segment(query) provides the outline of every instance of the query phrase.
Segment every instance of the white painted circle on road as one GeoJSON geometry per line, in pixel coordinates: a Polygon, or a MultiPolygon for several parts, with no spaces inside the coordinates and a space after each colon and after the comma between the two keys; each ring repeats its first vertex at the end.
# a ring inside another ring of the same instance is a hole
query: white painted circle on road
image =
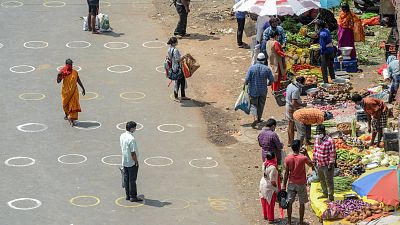
{"type": "Polygon", "coordinates": [[[150,166],[160,167],[172,165],[173,164],[173,160],[171,158],[160,156],[156,156],[154,157],[150,157],[145,159],[144,162],[146,164],[150,166]],[[151,163],[148,161],[164,161],[164,163],[151,163]]]}
{"type": "Polygon", "coordinates": [[[31,210],[40,207],[42,203],[39,200],[31,198],[20,198],[12,200],[7,203],[9,207],[18,210],[31,210]],[[16,202],[20,202],[21,201],[30,201],[34,202],[34,205],[30,207],[18,207],[14,205],[16,202]]]}
{"type": "Polygon", "coordinates": [[[87,92],[86,91],[85,96],[80,96],[80,100],[92,100],[98,98],[99,94],[94,92],[87,92]]]}
{"type": "Polygon", "coordinates": [[[157,68],[156,66],[156,71],[160,73],[164,73],[165,75],[166,71],[164,67],[165,66],[158,66],[157,68]]]}
{"type": "Polygon", "coordinates": [[[21,100],[32,101],[38,101],[43,100],[46,96],[44,94],[40,93],[23,93],[18,96],[21,100]]]}
{"type": "Polygon", "coordinates": [[[157,131],[158,130],[165,133],[177,133],[182,132],[184,131],[184,127],[182,125],[176,124],[162,124],[157,127],[157,131]],[[178,129],[174,130],[168,130],[164,129],[168,127],[174,127],[178,129]]]}
{"type": "Polygon", "coordinates": [[[71,41],[73,42],[68,42],[66,45],[66,47],[71,48],[87,48],[91,46],[91,43],[90,43],[86,41],[71,41]]]}
{"type": "Polygon", "coordinates": [[[115,73],[126,73],[132,71],[133,68],[131,66],[123,65],[112,65],[114,66],[109,66],[107,69],[107,71],[115,73]],[[118,69],[115,69],[116,68],[118,69]]]}
{"type": "Polygon", "coordinates": [[[104,44],[104,47],[110,49],[121,49],[128,48],[129,46],[129,44],[125,42],[108,42],[104,44]]]}
{"type": "Polygon", "coordinates": [[[35,69],[35,67],[28,65],[15,65],[17,66],[10,67],[10,69],[9,70],[14,73],[26,73],[33,72],[35,69]],[[24,68],[27,70],[20,70],[22,71],[15,70],[18,68],[24,68]]]}
{"type": "Polygon", "coordinates": [[[0,44],[0,49],[3,48],[4,45],[1,43],[0,44]]]}
{"type": "Polygon", "coordinates": [[[123,156],[119,155],[108,155],[110,156],[106,156],[101,159],[101,162],[108,165],[115,166],[121,166],[121,157],[123,156]],[[119,163],[116,163],[108,162],[106,161],[110,158],[116,158],[114,157],[118,157],[119,163]]]}
{"type": "Polygon", "coordinates": [[[120,94],[120,98],[127,100],[137,100],[145,98],[147,96],[142,92],[124,92],[120,94]],[[134,95],[132,96],[129,95],[134,95]]]}
{"type": "MultiPolygon", "coordinates": [[[[116,128],[122,131],[126,131],[126,127],[125,127],[127,122],[129,122],[127,121],[125,122],[123,122],[116,125],[116,128]]],[[[137,125],[136,130],[137,131],[141,130],[141,128],[142,130],[144,126],[140,123],[138,123],[136,122],[137,125]]]]}
{"type": "Polygon", "coordinates": [[[97,129],[101,127],[101,123],[97,121],[76,121],[74,126],[72,127],[79,129],[86,130],[90,130],[97,129]]]}
{"type": "Polygon", "coordinates": [[[189,165],[196,168],[200,168],[205,169],[214,168],[218,166],[219,164],[218,162],[214,160],[210,157],[205,157],[207,158],[191,159],[193,160],[189,161],[189,165]]]}
{"type": "Polygon", "coordinates": [[[17,129],[23,132],[33,133],[36,132],[41,132],[48,129],[47,125],[42,124],[38,123],[28,123],[24,124],[17,126],[17,129]],[[39,129],[28,129],[25,127],[39,127],[39,129]]]}
{"type": "Polygon", "coordinates": [[[64,155],[60,155],[62,156],[58,157],[58,161],[63,164],[79,164],[87,161],[87,157],[83,155],[79,154],[66,154],[64,155]],[[79,157],[84,158],[81,161],[71,162],[61,160],[65,157],[70,157],[74,158],[75,157],[79,157]]]}
{"type": "Polygon", "coordinates": [[[44,2],[43,5],[43,6],[51,8],[58,8],[63,7],[67,4],[65,2],[59,1],[46,1],[48,2],[44,2]]]}
{"type": "Polygon", "coordinates": [[[1,3],[1,6],[7,8],[14,8],[23,6],[23,3],[19,1],[8,1],[1,3]]]}
{"type": "Polygon", "coordinates": [[[163,48],[167,46],[167,43],[160,41],[146,41],[148,42],[144,42],[142,45],[143,47],[152,49],[155,48],[163,48]]]}
{"type": "Polygon", "coordinates": [[[30,166],[34,164],[35,164],[35,159],[28,157],[13,157],[8,159],[4,162],[5,164],[5,165],[13,167],[25,167],[30,166]],[[24,164],[16,164],[10,162],[14,160],[28,160],[31,162],[24,164]]]}
{"type": "Polygon", "coordinates": [[[48,42],[42,41],[27,41],[29,42],[26,42],[22,45],[26,48],[33,49],[39,49],[48,47],[48,42]]]}
{"type": "MultiPolygon", "coordinates": [[[[82,67],[74,65],[73,64],[73,69],[74,69],[78,72],[82,70],[82,67]]],[[[65,66],[59,66],[58,68],[57,66],[57,70],[58,72],[65,66]]]]}

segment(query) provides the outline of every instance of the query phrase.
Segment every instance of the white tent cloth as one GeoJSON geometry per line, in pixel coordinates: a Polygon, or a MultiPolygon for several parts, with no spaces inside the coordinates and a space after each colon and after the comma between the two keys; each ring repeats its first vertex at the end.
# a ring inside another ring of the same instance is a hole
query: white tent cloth
{"type": "Polygon", "coordinates": [[[240,11],[254,13],[260,16],[273,15],[300,15],[305,12],[312,9],[316,9],[320,8],[320,0],[241,0],[233,6],[234,11],[240,11]]]}

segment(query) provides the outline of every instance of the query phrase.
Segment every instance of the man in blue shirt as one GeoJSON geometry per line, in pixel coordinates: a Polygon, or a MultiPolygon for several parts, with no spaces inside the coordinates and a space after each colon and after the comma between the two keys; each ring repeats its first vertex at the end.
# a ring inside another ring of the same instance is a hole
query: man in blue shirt
{"type": "Polygon", "coordinates": [[[331,78],[331,79],[335,79],[334,67],[334,63],[335,51],[332,40],[332,37],[329,30],[326,28],[326,24],[325,22],[321,20],[317,20],[315,23],[316,27],[316,31],[319,31],[320,55],[321,53],[321,67],[323,78],[324,83],[328,83],[328,71],[329,69],[329,74],[331,78]]]}
{"type": "MultiPolygon", "coordinates": [[[[244,28],[245,24],[245,22],[246,12],[241,12],[237,11],[236,13],[235,11],[235,16],[237,20],[238,27],[237,32],[237,43],[239,48],[248,48],[248,45],[246,44],[242,41],[244,28]]],[[[235,3],[237,3],[241,0],[235,0],[235,3]]]]}
{"type": "Polygon", "coordinates": [[[249,68],[244,83],[249,85],[249,90],[248,88],[250,98],[250,102],[252,106],[256,107],[257,111],[257,117],[252,124],[253,129],[259,122],[263,121],[262,120],[262,116],[265,104],[268,87],[274,82],[274,78],[271,69],[267,66],[262,63],[265,61],[265,56],[263,53],[259,53],[257,57],[257,62],[249,68]]]}
{"type": "Polygon", "coordinates": [[[271,39],[272,34],[276,31],[278,31],[279,35],[278,38],[278,42],[282,45],[280,46],[285,47],[286,45],[287,40],[285,32],[283,28],[284,27],[278,26],[279,22],[280,21],[276,18],[274,17],[269,20],[269,24],[270,26],[264,30],[263,37],[263,41],[265,41],[265,42],[271,39]]]}

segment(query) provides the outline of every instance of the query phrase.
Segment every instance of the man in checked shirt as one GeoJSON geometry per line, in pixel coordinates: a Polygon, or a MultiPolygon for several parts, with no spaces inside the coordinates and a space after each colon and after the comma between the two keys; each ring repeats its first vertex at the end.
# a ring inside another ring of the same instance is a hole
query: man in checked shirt
{"type": "Polygon", "coordinates": [[[315,142],[313,153],[313,160],[314,164],[317,168],[317,171],[323,193],[324,194],[317,199],[328,198],[328,202],[334,201],[334,184],[333,180],[334,176],[334,167],[336,159],[336,149],[334,140],[326,134],[325,126],[323,124],[319,124],[316,129],[317,136],[315,142]]]}

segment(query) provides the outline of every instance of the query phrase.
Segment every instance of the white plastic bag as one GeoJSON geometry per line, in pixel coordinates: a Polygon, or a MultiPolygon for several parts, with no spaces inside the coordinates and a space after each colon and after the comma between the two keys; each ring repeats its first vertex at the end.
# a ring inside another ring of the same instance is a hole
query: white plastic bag
{"type": "MultiPolygon", "coordinates": [[[[83,21],[83,29],[84,31],[88,31],[88,20],[86,16],[81,18],[84,20],[83,21]]],[[[97,30],[99,29],[100,21],[98,17],[96,17],[96,24],[95,26],[97,30]]]]}
{"type": "Polygon", "coordinates": [[[234,109],[236,112],[239,109],[243,111],[247,114],[251,113],[250,112],[250,98],[247,92],[247,89],[245,85],[243,88],[243,89],[240,94],[235,104],[234,109]]]}
{"type": "Polygon", "coordinates": [[[383,68],[383,72],[382,70],[384,80],[391,78],[390,77],[388,73],[388,69],[386,67],[384,70],[383,68]]]}

